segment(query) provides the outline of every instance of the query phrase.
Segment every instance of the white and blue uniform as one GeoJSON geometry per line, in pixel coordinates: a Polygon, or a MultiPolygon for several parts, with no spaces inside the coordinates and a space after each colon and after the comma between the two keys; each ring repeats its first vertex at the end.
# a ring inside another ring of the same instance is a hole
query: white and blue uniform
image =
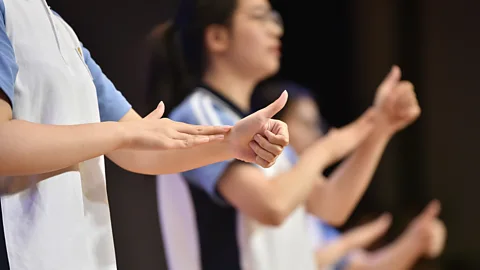
{"type": "MultiPolygon", "coordinates": [[[[67,125],[119,120],[132,107],[115,88],[91,57],[89,51],[84,48],[71,28],[63,19],[51,11],[45,0],[0,0],[0,87],[9,99],[12,105],[14,119],[44,124],[67,125]]],[[[113,241],[106,189],[103,156],[80,163],[77,170],[63,173],[51,177],[31,188],[17,194],[1,197],[1,212],[4,241],[0,245],[8,255],[0,256],[0,268],[19,270],[93,270],[116,269],[113,241]]],[[[32,181],[39,176],[31,176],[32,181]]]]}
{"type": "MultiPolygon", "coordinates": [[[[341,235],[339,231],[330,225],[324,222],[316,216],[310,215],[309,220],[310,225],[309,230],[310,231],[314,247],[317,249],[321,248],[326,245],[330,242],[338,240],[341,235]]],[[[349,261],[349,256],[348,254],[342,258],[337,262],[321,270],[342,270],[347,269],[349,261]]]]}
{"type": "MultiPolygon", "coordinates": [[[[307,216],[304,205],[294,210],[281,226],[275,227],[264,225],[238,211],[225,200],[218,192],[217,185],[226,169],[235,160],[229,160],[178,174],[157,176],[157,185],[158,205],[166,255],[170,270],[287,270],[297,269],[308,270],[316,270],[314,251],[308,230],[307,216]]],[[[203,86],[198,88],[171,113],[170,119],[192,124],[211,125],[233,125],[246,115],[233,104],[207,86],[203,86]]],[[[294,154],[288,146],[277,160],[276,164],[268,169],[260,168],[267,177],[289,170],[293,163],[294,154]]]]}

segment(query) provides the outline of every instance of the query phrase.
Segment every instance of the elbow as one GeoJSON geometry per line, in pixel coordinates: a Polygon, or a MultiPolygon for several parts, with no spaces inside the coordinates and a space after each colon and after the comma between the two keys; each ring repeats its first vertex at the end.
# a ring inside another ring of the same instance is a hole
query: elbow
{"type": "Polygon", "coordinates": [[[337,217],[333,217],[331,218],[326,222],[335,227],[340,227],[344,225],[346,223],[347,219],[346,217],[339,216],[337,217]]]}
{"type": "Polygon", "coordinates": [[[345,212],[340,209],[330,206],[326,207],[313,207],[310,205],[308,205],[308,212],[320,218],[326,223],[334,227],[340,227],[344,225],[347,221],[349,217],[349,213],[345,212]]]}
{"type": "Polygon", "coordinates": [[[286,218],[285,216],[284,216],[280,213],[268,213],[270,214],[266,216],[266,218],[263,223],[266,225],[272,226],[276,227],[282,225],[286,218]]]}
{"type": "Polygon", "coordinates": [[[347,221],[350,215],[342,213],[339,211],[340,212],[335,212],[331,215],[328,217],[323,219],[325,222],[335,227],[340,227],[344,225],[347,221]]]}
{"type": "Polygon", "coordinates": [[[274,226],[276,227],[282,225],[285,221],[286,220],[290,213],[288,210],[283,204],[279,203],[272,203],[268,205],[264,208],[262,220],[261,222],[265,224],[265,225],[274,226]]]}

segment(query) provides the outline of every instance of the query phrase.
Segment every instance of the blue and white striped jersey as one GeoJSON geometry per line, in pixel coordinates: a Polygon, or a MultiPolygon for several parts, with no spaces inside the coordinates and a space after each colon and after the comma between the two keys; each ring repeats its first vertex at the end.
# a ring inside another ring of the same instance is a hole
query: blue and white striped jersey
{"type": "MultiPolygon", "coordinates": [[[[228,160],[178,174],[157,176],[158,203],[167,259],[170,270],[198,270],[202,269],[215,270],[289,270],[293,269],[312,270],[316,269],[312,242],[307,231],[307,218],[304,206],[298,207],[281,226],[273,227],[264,225],[244,215],[227,202],[217,190],[217,184],[228,167],[235,160],[228,160]]],[[[172,120],[201,125],[233,125],[246,115],[232,103],[208,87],[199,87],[169,115],[172,120]]],[[[269,177],[290,169],[295,157],[293,151],[287,147],[274,166],[268,169],[259,168],[269,177]]]]}

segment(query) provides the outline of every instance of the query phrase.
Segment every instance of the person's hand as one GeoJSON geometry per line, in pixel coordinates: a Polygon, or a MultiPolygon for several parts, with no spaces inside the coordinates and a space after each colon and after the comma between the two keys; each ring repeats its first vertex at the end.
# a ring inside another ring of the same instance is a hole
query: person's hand
{"type": "Polygon", "coordinates": [[[430,235],[431,233],[429,249],[428,247],[426,254],[428,258],[435,258],[439,256],[443,251],[444,248],[447,235],[447,230],[445,225],[440,219],[436,218],[437,219],[434,219],[430,226],[430,235]]]}
{"type": "Polygon", "coordinates": [[[167,118],[162,118],[165,108],[163,102],[160,102],[157,108],[142,120],[122,122],[118,124],[122,125],[126,140],[126,144],[124,148],[128,148],[140,150],[163,150],[188,148],[210,142],[223,140],[226,134],[231,130],[231,126],[208,126],[192,125],[173,121],[167,118]]]}
{"type": "Polygon", "coordinates": [[[374,106],[378,108],[380,113],[379,123],[381,129],[389,132],[392,134],[404,128],[414,122],[419,117],[421,110],[416,97],[413,84],[407,81],[400,81],[401,77],[401,72],[399,66],[393,66],[392,69],[378,88],[375,97],[374,106]]]}
{"type": "Polygon", "coordinates": [[[289,139],[288,126],[282,121],[270,119],[276,114],[285,106],[288,98],[286,90],[278,99],[268,106],[246,117],[235,124],[227,138],[229,144],[236,158],[243,161],[254,163],[266,168],[271,166],[275,163],[276,159],[282,152],[284,147],[288,145],[289,139]]]}
{"type": "Polygon", "coordinates": [[[351,251],[355,249],[364,248],[368,248],[373,242],[377,240],[386,233],[391,224],[392,219],[390,214],[384,214],[376,219],[368,223],[354,228],[348,231],[341,236],[341,239],[345,244],[346,251],[351,251]]]}
{"type": "Polygon", "coordinates": [[[423,246],[424,250],[424,254],[428,257],[433,258],[438,256],[443,250],[444,245],[446,236],[446,229],[443,223],[437,218],[440,212],[441,205],[438,201],[434,200],[428,204],[425,208],[409,225],[407,229],[407,234],[411,235],[412,239],[413,239],[423,246]]]}
{"type": "Polygon", "coordinates": [[[355,121],[339,129],[332,129],[310,148],[306,150],[304,155],[308,155],[311,156],[311,160],[316,163],[320,162],[324,168],[340,160],[357,148],[371,133],[375,125],[378,112],[375,108],[369,108],[355,121]]]}

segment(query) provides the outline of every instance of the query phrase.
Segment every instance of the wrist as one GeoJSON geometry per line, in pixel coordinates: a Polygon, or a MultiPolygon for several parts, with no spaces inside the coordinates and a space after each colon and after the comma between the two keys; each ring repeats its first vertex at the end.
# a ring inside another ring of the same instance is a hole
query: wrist
{"type": "Polygon", "coordinates": [[[391,139],[397,131],[396,129],[395,129],[391,126],[387,124],[378,124],[374,129],[373,133],[372,133],[376,140],[387,140],[387,141],[391,139]]]}
{"type": "Polygon", "coordinates": [[[236,150],[236,145],[230,133],[229,133],[225,136],[224,140],[219,141],[218,144],[221,150],[222,154],[222,156],[226,159],[224,160],[237,159],[242,159],[236,153],[235,148],[236,150]]]}
{"type": "Polygon", "coordinates": [[[134,139],[129,122],[106,122],[104,123],[114,139],[115,143],[117,149],[130,147],[133,143],[134,139]]]}

